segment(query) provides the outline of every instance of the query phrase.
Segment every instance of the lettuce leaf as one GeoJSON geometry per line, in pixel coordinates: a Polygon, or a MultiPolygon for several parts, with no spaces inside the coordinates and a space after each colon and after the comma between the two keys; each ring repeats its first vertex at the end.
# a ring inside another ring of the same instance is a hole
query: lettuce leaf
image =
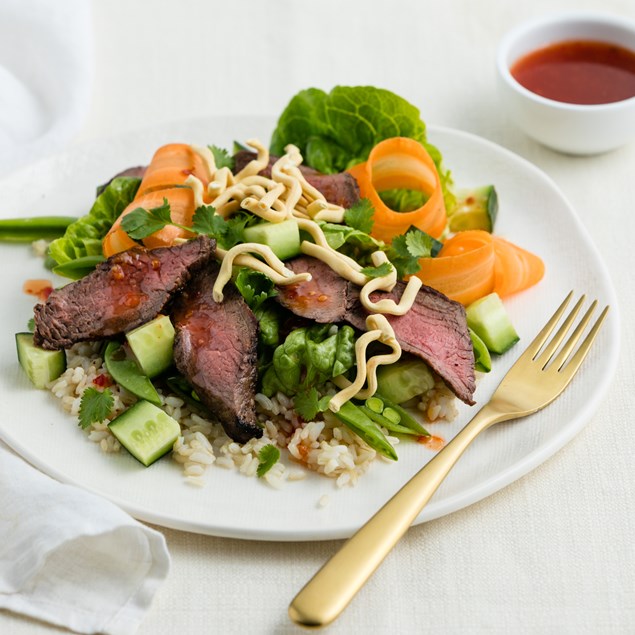
{"type": "Polygon", "coordinates": [[[110,182],[98,196],[89,213],[68,226],[63,236],[53,241],[49,247],[49,254],[59,266],[74,260],[88,256],[102,256],[102,240],[113,224],[123,211],[132,201],[140,185],[141,179],[133,177],[117,177],[110,182]]]}
{"type": "Polygon", "coordinates": [[[372,148],[382,140],[397,136],[409,137],[421,142],[433,159],[439,172],[448,210],[453,206],[453,196],[450,189],[452,184],[451,173],[442,167],[442,156],[438,149],[426,141],[426,125],[421,118],[419,109],[401,97],[387,90],[370,86],[336,86],[329,94],[316,88],[302,90],[292,98],[280,117],[271,139],[270,148],[272,154],[282,155],[286,145],[291,143],[299,147],[306,164],[324,173],[337,173],[366,160],[372,148]]]}
{"type": "Polygon", "coordinates": [[[321,385],[329,379],[345,372],[355,364],[355,334],[350,326],[339,327],[334,334],[329,335],[332,325],[316,325],[294,329],[275,350],[272,363],[267,369],[262,379],[262,392],[269,397],[279,391],[289,396],[302,392],[321,385]]]}

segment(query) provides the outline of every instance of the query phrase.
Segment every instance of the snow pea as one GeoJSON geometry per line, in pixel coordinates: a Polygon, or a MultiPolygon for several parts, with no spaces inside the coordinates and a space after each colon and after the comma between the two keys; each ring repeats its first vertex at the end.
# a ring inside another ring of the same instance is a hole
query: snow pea
{"type": "Polygon", "coordinates": [[[106,347],[104,355],[104,361],[107,371],[117,383],[122,387],[138,397],[144,399],[157,406],[161,406],[161,399],[154,386],[148,377],[142,373],[135,361],[127,357],[124,349],[120,343],[115,341],[110,341],[106,347]]]}
{"type": "Polygon", "coordinates": [[[0,219],[0,241],[15,242],[30,242],[41,239],[52,239],[63,235],[67,227],[73,222],[77,220],[75,217],[61,216],[43,216],[41,217],[33,217],[4,219],[0,219]]]}
{"type": "Polygon", "coordinates": [[[398,459],[397,454],[393,446],[388,441],[377,423],[370,419],[362,409],[349,401],[343,404],[335,416],[360,437],[372,448],[381,454],[395,461],[398,459]]]}

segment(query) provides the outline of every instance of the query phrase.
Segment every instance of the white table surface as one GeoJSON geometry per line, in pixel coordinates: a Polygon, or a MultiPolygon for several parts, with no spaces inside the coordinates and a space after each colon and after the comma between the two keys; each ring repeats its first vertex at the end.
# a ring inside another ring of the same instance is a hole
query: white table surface
{"type": "MultiPolygon", "coordinates": [[[[585,159],[560,155],[536,144],[511,125],[501,110],[496,92],[494,64],[495,48],[503,33],[520,21],[558,9],[597,9],[635,18],[634,0],[526,0],[364,1],[327,0],[243,1],[97,0],[93,3],[96,75],[91,112],[75,143],[177,119],[223,114],[279,114],[294,93],[310,85],[328,89],[337,84],[371,84],[394,90],[419,107],[425,121],[473,132],[513,150],[545,171],[564,191],[604,255],[618,293],[623,326],[621,359],[614,382],[599,412],[572,442],[536,470],[498,493],[459,512],[411,529],[341,618],[324,633],[635,633],[635,455],[634,426],[635,385],[634,208],[635,143],[608,154],[585,159]]],[[[174,566],[138,634],[143,635],[210,633],[300,633],[285,613],[292,596],[341,543],[262,543],[208,537],[164,529],[174,566]]],[[[56,628],[0,611],[1,634],[62,633],[56,628]]]]}

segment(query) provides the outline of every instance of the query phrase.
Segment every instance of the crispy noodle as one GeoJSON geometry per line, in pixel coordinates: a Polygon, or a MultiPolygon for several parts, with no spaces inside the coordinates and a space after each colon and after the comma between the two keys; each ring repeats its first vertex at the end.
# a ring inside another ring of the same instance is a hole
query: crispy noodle
{"type": "Polygon", "coordinates": [[[357,370],[356,378],[352,383],[341,375],[332,380],[341,390],[329,400],[329,409],[334,412],[338,412],[342,405],[352,398],[366,399],[372,396],[377,390],[377,383],[376,370],[378,365],[395,363],[401,357],[401,348],[395,337],[393,329],[385,316],[377,314],[366,317],[366,326],[368,331],[357,340],[355,347],[357,370]],[[369,344],[374,341],[379,341],[391,347],[393,352],[389,354],[375,355],[366,361],[366,350],[369,344]],[[362,388],[367,381],[367,389],[362,388]]]}

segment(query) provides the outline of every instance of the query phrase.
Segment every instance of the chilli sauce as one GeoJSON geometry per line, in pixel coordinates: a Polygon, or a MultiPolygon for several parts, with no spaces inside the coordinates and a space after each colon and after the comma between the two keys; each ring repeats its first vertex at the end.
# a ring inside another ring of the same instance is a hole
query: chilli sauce
{"type": "Polygon", "coordinates": [[[635,96],[635,52],[618,45],[597,41],[573,40],[553,44],[536,50],[522,57],[514,63],[510,70],[513,77],[527,89],[545,98],[573,104],[601,104],[621,101],[635,96]]]}

